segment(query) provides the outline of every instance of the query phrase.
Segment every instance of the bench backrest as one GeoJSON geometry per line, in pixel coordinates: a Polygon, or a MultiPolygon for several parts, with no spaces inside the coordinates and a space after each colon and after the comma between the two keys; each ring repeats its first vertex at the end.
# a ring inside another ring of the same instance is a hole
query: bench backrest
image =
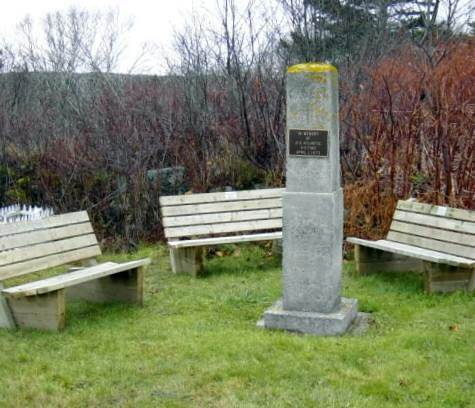
{"type": "Polygon", "coordinates": [[[0,282],[7,279],[72,262],[99,256],[101,252],[86,210],[80,212],[68,213],[34,221],[12,223],[0,225],[0,282]]]}
{"type": "Polygon", "coordinates": [[[214,234],[224,234],[278,229],[282,229],[282,194],[285,189],[263,189],[261,190],[253,190],[183,195],[177,196],[164,196],[160,198],[162,221],[167,239],[176,240],[183,237],[202,236],[214,234]]]}
{"type": "Polygon", "coordinates": [[[466,210],[399,200],[388,235],[387,240],[406,244],[475,260],[475,211],[466,210]]]}

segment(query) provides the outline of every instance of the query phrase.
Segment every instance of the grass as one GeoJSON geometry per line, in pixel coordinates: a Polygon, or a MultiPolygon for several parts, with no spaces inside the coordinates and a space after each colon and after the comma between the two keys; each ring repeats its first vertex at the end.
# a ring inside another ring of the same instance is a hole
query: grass
{"type": "MultiPolygon", "coordinates": [[[[266,247],[248,245],[235,251],[229,246],[205,263],[210,275],[200,279],[172,275],[164,247],[144,247],[132,257],[151,256],[154,262],[147,273],[145,307],[139,308],[122,305],[68,304],[67,327],[61,334],[28,330],[0,331],[0,407],[334,407],[475,407],[475,297],[469,294],[427,295],[423,292],[421,278],[414,274],[379,274],[367,277],[353,277],[351,262],[345,265],[343,295],[358,298],[361,310],[373,313],[375,324],[363,335],[322,338],[258,329],[255,324],[262,314],[281,294],[281,274],[279,260],[268,256],[266,247]]],[[[103,259],[126,260],[132,256],[118,255],[103,259]]]]}

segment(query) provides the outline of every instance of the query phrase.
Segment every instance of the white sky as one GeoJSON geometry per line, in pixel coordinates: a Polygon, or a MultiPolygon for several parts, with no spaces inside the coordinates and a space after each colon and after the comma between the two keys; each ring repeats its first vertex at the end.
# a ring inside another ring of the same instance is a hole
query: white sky
{"type": "MultiPolygon", "coordinates": [[[[3,1],[0,10],[0,40],[4,39],[10,43],[15,43],[15,34],[17,25],[29,14],[35,25],[39,25],[48,12],[66,11],[73,6],[90,11],[106,11],[111,8],[118,8],[121,19],[128,21],[131,17],[134,25],[127,36],[127,47],[125,54],[123,70],[127,70],[135,59],[140,50],[143,43],[152,43],[168,52],[173,38],[173,29],[180,29],[193,12],[212,11],[216,6],[216,0],[83,0],[13,0],[11,1],[3,1]]],[[[162,71],[158,55],[156,60],[148,63],[150,73],[157,73],[162,71]]],[[[237,4],[246,4],[247,0],[238,0],[237,4]]]]}
{"type": "MultiPolygon", "coordinates": [[[[118,8],[122,20],[126,21],[132,18],[134,25],[126,37],[127,45],[120,70],[127,71],[141,50],[141,44],[146,43],[155,45],[158,51],[147,61],[143,62],[144,71],[150,73],[160,73],[164,71],[164,58],[159,55],[172,55],[171,49],[174,29],[180,30],[185,22],[194,12],[202,15],[204,11],[212,11],[216,9],[217,2],[221,2],[224,0],[12,0],[8,1],[4,0],[0,10],[0,43],[3,38],[10,43],[15,43],[16,27],[27,15],[31,17],[35,25],[39,26],[42,20],[48,12],[64,11],[73,6],[90,11],[106,11],[111,8],[118,8]]],[[[473,0],[460,0],[462,10],[466,12],[473,0]]],[[[255,0],[256,3],[266,4],[266,2],[276,3],[275,0],[255,0]]],[[[247,4],[249,0],[235,0],[241,7],[247,4]]]]}

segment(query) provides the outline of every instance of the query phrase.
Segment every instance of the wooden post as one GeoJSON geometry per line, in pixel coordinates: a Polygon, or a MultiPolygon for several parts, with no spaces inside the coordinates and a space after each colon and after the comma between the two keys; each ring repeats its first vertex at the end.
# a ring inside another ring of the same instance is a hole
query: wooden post
{"type": "Polygon", "coordinates": [[[283,250],[282,239],[277,239],[272,241],[272,255],[276,257],[282,257],[283,250]]]}
{"type": "Polygon", "coordinates": [[[381,250],[360,245],[355,245],[355,258],[356,270],[358,274],[363,275],[371,273],[384,272],[407,272],[405,271],[419,272],[423,271],[422,261],[416,258],[413,258],[381,250]]]}
{"type": "MultiPolygon", "coordinates": [[[[6,299],[0,294],[0,328],[15,328],[15,323],[8,304],[6,299]]],[[[3,283],[0,282],[0,293],[3,288],[4,288],[3,283]]]]}
{"type": "Polygon", "coordinates": [[[86,267],[90,267],[98,265],[96,258],[89,258],[81,261],[81,265],[86,268],[86,267]]]}
{"type": "Polygon", "coordinates": [[[187,248],[177,248],[179,249],[170,248],[170,257],[172,270],[174,274],[182,273],[186,273],[191,275],[195,277],[199,276],[203,274],[204,247],[191,247],[187,248]]]}
{"type": "Polygon", "coordinates": [[[425,287],[425,292],[430,293],[438,292],[445,293],[452,292],[457,290],[474,291],[472,284],[474,272],[473,268],[467,268],[459,267],[443,264],[424,261],[425,287]]]}
{"type": "Polygon", "coordinates": [[[65,325],[65,297],[64,288],[56,291],[40,295],[15,298],[9,298],[8,300],[16,325],[20,328],[31,328],[57,331],[63,329],[65,325]]]}
{"type": "Polygon", "coordinates": [[[145,267],[136,268],[101,278],[89,281],[67,288],[66,293],[68,299],[83,300],[97,303],[118,302],[122,302],[134,304],[143,305],[143,284],[145,267]]]}
{"type": "Polygon", "coordinates": [[[467,290],[469,292],[474,292],[475,290],[475,268],[472,268],[472,271],[470,279],[468,283],[467,290]]]}

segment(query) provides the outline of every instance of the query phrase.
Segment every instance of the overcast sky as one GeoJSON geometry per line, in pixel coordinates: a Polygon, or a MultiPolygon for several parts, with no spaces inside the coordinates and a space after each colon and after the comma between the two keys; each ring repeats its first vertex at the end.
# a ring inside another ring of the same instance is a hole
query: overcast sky
{"type": "MultiPolygon", "coordinates": [[[[143,71],[150,73],[163,73],[165,64],[161,55],[172,55],[171,50],[174,29],[180,30],[185,22],[193,13],[202,15],[205,11],[214,12],[218,0],[63,0],[4,0],[0,10],[0,43],[3,38],[10,43],[15,43],[16,27],[28,14],[36,25],[39,25],[47,13],[67,10],[73,6],[90,11],[106,11],[111,8],[119,10],[120,15],[124,22],[132,18],[133,26],[127,36],[127,48],[122,59],[120,71],[127,71],[133,63],[143,43],[152,43],[155,47],[155,54],[150,54],[150,60],[142,63],[143,71]]],[[[462,9],[465,13],[474,0],[460,0],[462,9]]],[[[278,3],[273,0],[253,0],[258,4],[278,3]]],[[[235,0],[242,9],[249,0],[235,0]]]]}
{"type": "MultiPolygon", "coordinates": [[[[40,23],[47,13],[67,10],[73,6],[90,11],[105,11],[111,8],[118,8],[120,15],[124,22],[131,18],[133,19],[133,26],[128,35],[127,47],[122,70],[127,70],[135,58],[142,43],[149,42],[157,45],[167,51],[172,42],[174,29],[180,29],[188,17],[194,12],[213,11],[216,7],[216,0],[85,0],[15,0],[2,2],[0,13],[0,40],[4,39],[11,43],[15,41],[15,33],[17,25],[29,14],[35,24],[40,23]]],[[[161,72],[160,62],[155,63],[148,61],[147,66],[151,73],[161,72]]],[[[237,0],[237,4],[246,4],[247,0],[237,0]]]]}
{"type": "Polygon", "coordinates": [[[160,38],[169,39],[173,26],[182,24],[185,15],[189,14],[194,10],[198,10],[204,8],[213,9],[217,0],[173,0],[169,1],[159,0],[15,0],[2,3],[0,15],[0,35],[7,35],[12,32],[16,24],[22,20],[26,15],[30,15],[34,20],[43,18],[49,12],[66,10],[73,6],[93,11],[103,11],[109,8],[119,8],[121,14],[124,18],[133,17],[135,24],[134,30],[138,39],[147,40],[152,36],[160,38]]]}

